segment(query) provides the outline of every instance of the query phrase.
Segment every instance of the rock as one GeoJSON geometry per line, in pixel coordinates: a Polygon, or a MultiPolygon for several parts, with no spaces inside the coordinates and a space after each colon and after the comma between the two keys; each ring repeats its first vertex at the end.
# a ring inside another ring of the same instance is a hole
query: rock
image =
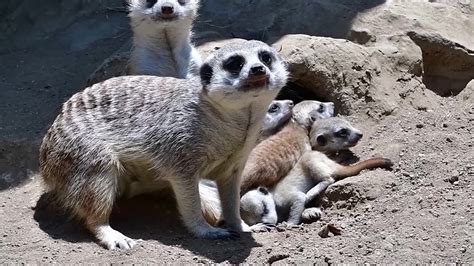
{"type": "Polygon", "coordinates": [[[287,35],[272,45],[279,51],[287,62],[291,76],[292,82],[308,90],[321,99],[335,102],[336,106],[340,113],[349,114],[357,109],[373,107],[375,112],[381,113],[387,111],[393,110],[395,104],[390,102],[387,97],[381,97],[382,87],[378,87],[374,81],[379,74],[380,69],[377,61],[371,56],[374,51],[346,40],[302,35],[287,35]]]}
{"type": "Polygon", "coordinates": [[[335,205],[339,208],[346,208],[350,209],[359,203],[368,200],[373,200],[379,197],[385,193],[385,188],[395,179],[395,175],[391,172],[380,170],[373,170],[375,171],[365,172],[360,175],[352,177],[339,181],[332,185],[326,190],[325,197],[327,197],[327,206],[335,205]]]}
{"type": "Polygon", "coordinates": [[[423,59],[423,79],[427,88],[442,96],[450,96],[459,94],[474,77],[474,51],[454,41],[447,39],[439,34],[431,33],[422,33],[411,31],[407,35],[422,49],[423,59]]]}

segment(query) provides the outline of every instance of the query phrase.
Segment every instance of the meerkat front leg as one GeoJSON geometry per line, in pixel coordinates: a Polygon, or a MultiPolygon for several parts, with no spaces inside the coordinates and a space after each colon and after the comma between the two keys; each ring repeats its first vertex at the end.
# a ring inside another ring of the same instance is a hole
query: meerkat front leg
{"type": "Polygon", "coordinates": [[[241,169],[235,169],[229,177],[216,180],[217,185],[221,202],[221,207],[224,220],[227,227],[238,232],[250,232],[251,230],[249,226],[241,219],[240,214],[240,175],[242,171],[241,169]]]}
{"type": "Polygon", "coordinates": [[[305,209],[306,197],[305,193],[299,191],[294,193],[294,195],[292,195],[292,199],[289,213],[289,217],[287,221],[287,224],[291,226],[292,225],[296,225],[300,224],[302,214],[305,209]]]}
{"type": "Polygon", "coordinates": [[[235,233],[225,229],[213,227],[207,223],[203,216],[201,209],[201,202],[199,194],[198,181],[198,177],[188,178],[179,177],[179,178],[169,179],[175,195],[179,211],[186,226],[196,237],[212,239],[222,239],[235,237],[235,233]]]}
{"type": "Polygon", "coordinates": [[[334,183],[334,180],[331,178],[328,179],[320,182],[318,184],[309,190],[306,194],[306,204],[307,204],[311,203],[314,199],[323,193],[330,185],[334,183]]]}

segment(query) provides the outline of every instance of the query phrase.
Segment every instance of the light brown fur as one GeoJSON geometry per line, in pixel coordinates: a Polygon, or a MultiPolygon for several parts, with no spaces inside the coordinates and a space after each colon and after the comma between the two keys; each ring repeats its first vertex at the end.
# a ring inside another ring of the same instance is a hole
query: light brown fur
{"type": "Polygon", "coordinates": [[[316,120],[332,116],[334,111],[332,103],[323,103],[316,101],[303,101],[294,106],[293,113],[293,118],[277,133],[258,144],[252,151],[243,172],[241,188],[241,195],[259,186],[272,187],[282,179],[292,169],[304,152],[311,150],[311,146],[309,140],[309,130],[312,124],[316,120]],[[326,110],[321,110],[322,105],[326,110]]]}

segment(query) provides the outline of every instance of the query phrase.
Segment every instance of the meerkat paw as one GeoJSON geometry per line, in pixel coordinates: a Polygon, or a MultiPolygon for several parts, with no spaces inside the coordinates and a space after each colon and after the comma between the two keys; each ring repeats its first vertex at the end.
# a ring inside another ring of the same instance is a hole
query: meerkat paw
{"type": "Polygon", "coordinates": [[[230,240],[234,239],[238,239],[240,236],[239,232],[223,228],[209,227],[208,228],[204,228],[197,230],[196,235],[198,238],[211,239],[221,239],[225,240],[229,239],[230,240]]]}
{"type": "Polygon", "coordinates": [[[259,224],[255,224],[251,226],[250,227],[251,231],[257,233],[268,232],[275,228],[275,225],[271,224],[257,223],[259,224]]]}
{"type": "Polygon", "coordinates": [[[319,220],[322,216],[323,213],[321,209],[316,207],[311,207],[313,208],[308,208],[304,210],[301,216],[302,219],[306,222],[313,222],[319,220]]]}
{"type": "Polygon", "coordinates": [[[111,228],[109,225],[105,225],[107,226],[101,226],[97,229],[97,233],[96,236],[99,241],[101,245],[105,246],[107,249],[112,250],[116,248],[127,250],[132,248],[136,245],[136,241],[111,228]]]}

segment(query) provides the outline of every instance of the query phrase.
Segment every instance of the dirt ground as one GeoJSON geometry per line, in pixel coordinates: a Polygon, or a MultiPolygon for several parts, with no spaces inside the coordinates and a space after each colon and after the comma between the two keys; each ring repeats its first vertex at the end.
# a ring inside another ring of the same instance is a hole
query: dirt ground
{"type": "MultiPolygon", "coordinates": [[[[401,108],[377,119],[370,119],[362,112],[356,112],[347,118],[364,132],[364,139],[352,151],[361,158],[368,158],[378,154],[395,161],[394,171],[376,170],[345,180],[329,189],[324,218],[320,221],[295,229],[243,235],[239,240],[215,241],[192,238],[182,225],[171,197],[143,196],[128,202],[119,202],[111,220],[111,225],[131,238],[143,239],[135,249],[127,251],[109,251],[97,245],[81,225],[60,215],[54,215],[48,211],[49,202],[34,171],[38,145],[47,126],[56,116],[60,104],[81,88],[87,77],[102,60],[121,47],[129,38],[129,31],[121,29],[116,34],[80,49],[72,47],[61,37],[72,32],[61,31],[42,40],[35,40],[35,46],[19,45],[10,49],[0,48],[0,134],[0,165],[4,168],[0,173],[0,263],[210,263],[214,262],[245,263],[451,263],[474,264],[474,105],[472,97],[436,97],[435,104],[426,103],[423,108],[401,108]],[[329,222],[342,229],[342,235],[322,238],[317,233],[329,222]]],[[[473,90],[464,93],[472,96],[473,90]]]]}

